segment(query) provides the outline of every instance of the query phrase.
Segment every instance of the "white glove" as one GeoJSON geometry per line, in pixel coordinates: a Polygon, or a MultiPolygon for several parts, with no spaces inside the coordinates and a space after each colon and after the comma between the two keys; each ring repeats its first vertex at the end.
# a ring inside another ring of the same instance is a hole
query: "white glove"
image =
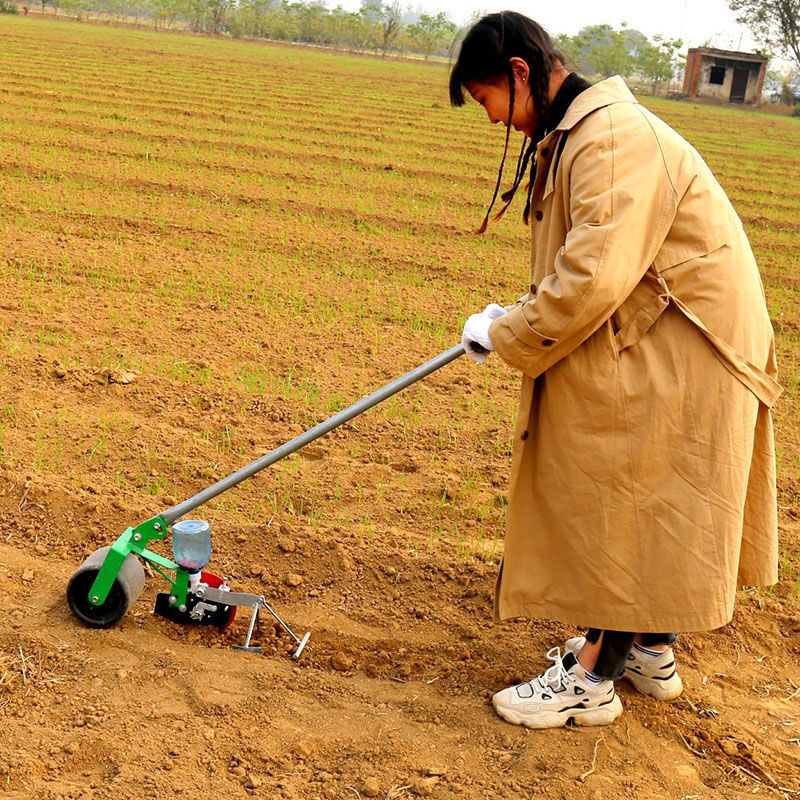
{"type": "Polygon", "coordinates": [[[492,303],[485,308],[483,312],[473,314],[466,320],[462,335],[462,343],[468,355],[478,363],[483,363],[489,353],[474,349],[476,344],[482,347],[484,351],[493,351],[494,347],[489,336],[489,328],[493,320],[507,313],[506,309],[496,303],[492,303]]]}

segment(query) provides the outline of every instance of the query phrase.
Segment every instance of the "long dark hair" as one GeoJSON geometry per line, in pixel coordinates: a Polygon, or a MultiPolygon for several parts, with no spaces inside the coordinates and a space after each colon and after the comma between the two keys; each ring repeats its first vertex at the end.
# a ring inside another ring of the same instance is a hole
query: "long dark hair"
{"type": "Polygon", "coordinates": [[[508,149],[515,98],[515,79],[510,59],[517,56],[528,64],[530,75],[530,89],[539,126],[530,142],[525,136],[518,158],[513,184],[501,197],[505,204],[495,215],[495,219],[500,218],[509,206],[530,165],[530,174],[523,220],[528,225],[531,202],[531,194],[535,176],[535,159],[531,158],[546,128],[550,105],[549,98],[550,76],[553,69],[564,60],[548,33],[538,23],[512,10],[485,15],[472,26],[465,36],[450,74],[449,89],[451,105],[458,107],[466,103],[465,89],[468,82],[483,83],[507,80],[509,88],[509,113],[503,155],[492,200],[478,232],[485,231],[500,188],[508,149]]]}

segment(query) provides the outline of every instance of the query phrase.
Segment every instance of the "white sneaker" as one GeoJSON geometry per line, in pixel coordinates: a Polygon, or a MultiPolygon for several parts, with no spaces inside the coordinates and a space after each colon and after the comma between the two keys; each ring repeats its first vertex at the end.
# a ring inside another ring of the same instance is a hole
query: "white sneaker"
{"type": "Polygon", "coordinates": [[[578,654],[586,641],[586,636],[579,636],[577,637],[573,637],[567,640],[564,646],[565,652],[570,652],[577,657],[578,654]]]}
{"type": "MultiPolygon", "coordinates": [[[[622,677],[630,682],[638,691],[666,702],[677,699],[683,691],[682,681],[676,670],[673,648],[668,647],[657,656],[649,656],[633,646],[627,658],[626,668],[622,677]]],[[[585,636],[570,638],[565,644],[565,651],[573,653],[576,657],[586,640],[585,636]]]]}
{"type": "Polygon", "coordinates": [[[507,688],[495,694],[492,701],[496,711],[505,721],[535,729],[562,727],[571,719],[578,725],[586,726],[605,725],[614,721],[623,711],[612,681],[604,681],[596,685],[586,681],[584,670],[570,651],[561,656],[560,647],[553,647],[546,655],[555,663],[543,673],[531,681],[507,688]]]}
{"type": "Polygon", "coordinates": [[[634,645],[629,653],[626,668],[623,676],[639,691],[666,702],[677,699],[683,691],[682,681],[676,670],[674,654],[672,647],[668,647],[656,656],[648,655],[642,652],[634,645]]]}

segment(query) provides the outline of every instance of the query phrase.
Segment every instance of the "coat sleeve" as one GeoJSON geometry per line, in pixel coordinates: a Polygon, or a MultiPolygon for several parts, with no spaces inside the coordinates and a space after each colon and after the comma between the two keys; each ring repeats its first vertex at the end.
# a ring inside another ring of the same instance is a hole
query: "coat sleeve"
{"type": "Polygon", "coordinates": [[[600,109],[583,120],[579,129],[571,133],[562,158],[562,168],[568,171],[570,229],[547,277],[542,280],[535,296],[492,323],[489,335],[498,354],[511,365],[534,378],[577,348],[615,312],[643,277],[665,237],[675,213],[677,198],[666,168],[656,135],[638,105],[625,103],[600,109]]]}

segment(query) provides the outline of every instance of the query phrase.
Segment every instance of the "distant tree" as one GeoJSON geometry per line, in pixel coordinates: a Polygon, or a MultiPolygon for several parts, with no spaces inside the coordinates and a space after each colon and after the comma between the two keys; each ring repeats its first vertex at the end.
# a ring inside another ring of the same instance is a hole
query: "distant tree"
{"type": "Polygon", "coordinates": [[[393,45],[402,29],[402,11],[399,0],[393,0],[389,3],[385,3],[381,0],[362,0],[361,13],[375,24],[379,30],[380,38],[379,46],[384,56],[393,45]]]}
{"type": "Polygon", "coordinates": [[[288,12],[285,4],[274,5],[270,2],[266,8],[261,7],[256,13],[254,25],[257,25],[257,35],[276,40],[290,40],[296,38],[295,25],[288,12]]]}
{"type": "Polygon", "coordinates": [[[653,92],[657,91],[661,84],[672,79],[677,71],[678,63],[677,51],[683,46],[682,40],[664,40],[659,36],[655,36],[652,43],[648,42],[640,48],[636,61],[639,73],[652,82],[653,92]]]}
{"type": "Polygon", "coordinates": [[[324,24],[324,18],[327,12],[325,7],[321,0],[312,0],[312,2],[284,2],[283,9],[290,16],[294,23],[295,34],[291,38],[308,43],[326,43],[323,36],[324,24]]]}
{"type": "Polygon", "coordinates": [[[635,64],[635,56],[643,37],[641,33],[626,30],[625,24],[619,32],[607,24],[587,26],[579,32],[578,37],[588,70],[605,78],[616,74],[627,76],[631,74],[635,64]],[[630,34],[636,34],[633,38],[630,34]]]}
{"type": "Polygon", "coordinates": [[[13,15],[18,14],[18,9],[15,3],[10,0],[0,0],[0,14],[8,14],[13,15]]]}
{"type": "Polygon", "coordinates": [[[267,30],[272,13],[272,4],[271,0],[240,0],[236,10],[238,19],[240,20],[243,35],[257,37],[263,37],[267,35],[267,30]]]}
{"type": "Polygon", "coordinates": [[[393,2],[383,5],[382,28],[382,52],[384,56],[392,46],[402,30],[402,24],[401,22],[402,12],[400,4],[397,0],[393,0],[393,2]]]}
{"type": "Polygon", "coordinates": [[[207,9],[205,0],[186,0],[184,12],[186,18],[192,30],[196,32],[201,32],[205,29],[207,9]]]}
{"type": "Polygon", "coordinates": [[[356,12],[344,12],[340,20],[341,36],[344,43],[353,50],[363,50],[377,47],[377,27],[362,11],[356,12]]]}
{"type": "Polygon", "coordinates": [[[347,39],[347,33],[345,21],[347,12],[344,11],[341,6],[337,6],[336,8],[326,13],[324,21],[324,37],[326,42],[331,45],[340,47],[348,44],[347,39]]]}
{"type": "Polygon", "coordinates": [[[398,55],[403,56],[408,52],[419,52],[419,48],[408,34],[407,31],[407,27],[403,26],[400,31],[393,44],[393,49],[398,55]]]}
{"type": "Polygon", "coordinates": [[[756,39],[762,43],[767,49],[791,56],[800,67],[800,0],[728,0],[729,8],[740,13],[736,20],[750,27],[756,39]]]}
{"type": "Polygon", "coordinates": [[[121,21],[124,17],[126,8],[123,0],[102,0],[101,7],[103,13],[110,15],[117,21],[121,21]]]}
{"type": "Polygon", "coordinates": [[[444,12],[440,12],[433,16],[426,14],[421,14],[417,22],[406,27],[407,34],[423,55],[426,60],[443,45],[453,39],[457,30],[457,26],[449,20],[444,12]]]}
{"type": "Polygon", "coordinates": [[[92,14],[99,18],[102,6],[101,5],[101,0],[77,0],[76,5],[79,11],[79,18],[82,19],[84,14],[90,19],[92,14]]]}
{"type": "Polygon", "coordinates": [[[783,75],[780,72],[770,67],[766,72],[763,90],[768,96],[773,97],[779,93],[781,88],[783,75]]]}
{"type": "Polygon", "coordinates": [[[206,32],[213,33],[220,33],[223,29],[229,9],[231,5],[231,0],[207,0],[206,32]]]}
{"type": "Polygon", "coordinates": [[[637,59],[641,48],[649,43],[648,38],[638,30],[626,28],[626,23],[622,23],[622,28],[620,32],[623,34],[629,45],[631,56],[634,60],[637,59]]]}
{"type": "Polygon", "coordinates": [[[800,77],[797,70],[791,70],[780,77],[780,102],[786,105],[793,105],[800,101],[800,77]]]}
{"type": "Polygon", "coordinates": [[[160,21],[164,27],[170,28],[178,17],[186,15],[188,10],[188,6],[185,0],[151,0],[151,13],[153,14],[156,25],[160,21]]]}
{"type": "Polygon", "coordinates": [[[565,65],[571,69],[573,68],[580,72],[586,73],[588,71],[584,52],[585,42],[578,36],[571,36],[564,34],[557,34],[554,39],[554,43],[565,59],[565,65]]]}
{"type": "Polygon", "coordinates": [[[82,11],[79,0],[61,0],[61,7],[64,11],[66,15],[74,19],[82,19],[82,11]]]}

